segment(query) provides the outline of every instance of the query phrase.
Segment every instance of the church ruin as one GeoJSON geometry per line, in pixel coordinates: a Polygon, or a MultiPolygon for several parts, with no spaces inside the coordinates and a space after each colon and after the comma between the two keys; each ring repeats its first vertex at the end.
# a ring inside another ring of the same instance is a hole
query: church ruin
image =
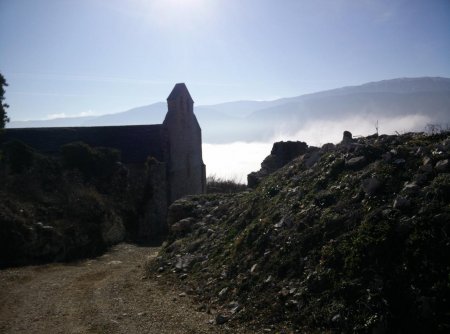
{"type": "Polygon", "coordinates": [[[4,129],[3,141],[16,140],[24,142],[38,151],[45,154],[58,154],[63,145],[73,142],[83,142],[94,147],[107,147],[116,149],[121,152],[122,162],[132,170],[143,170],[148,157],[153,157],[159,162],[151,167],[153,176],[151,181],[154,193],[148,204],[148,216],[140,223],[139,232],[141,238],[160,233],[165,227],[167,207],[174,201],[186,195],[204,193],[206,188],[206,174],[202,156],[202,148],[201,129],[193,111],[194,102],[185,84],[177,83],[167,99],[168,110],[163,123],[154,125],[112,126],[87,127],[43,128],[4,129]]]}

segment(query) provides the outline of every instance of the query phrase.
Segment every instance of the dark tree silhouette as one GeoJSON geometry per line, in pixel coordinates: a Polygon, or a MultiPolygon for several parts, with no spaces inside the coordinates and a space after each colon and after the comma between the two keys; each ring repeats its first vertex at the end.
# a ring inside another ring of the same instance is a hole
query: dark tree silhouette
{"type": "Polygon", "coordinates": [[[9,118],[7,117],[6,110],[9,106],[5,103],[3,102],[5,98],[4,97],[5,90],[4,87],[8,86],[8,85],[5,79],[1,73],[0,74],[0,129],[5,127],[5,123],[9,122],[9,118]]]}

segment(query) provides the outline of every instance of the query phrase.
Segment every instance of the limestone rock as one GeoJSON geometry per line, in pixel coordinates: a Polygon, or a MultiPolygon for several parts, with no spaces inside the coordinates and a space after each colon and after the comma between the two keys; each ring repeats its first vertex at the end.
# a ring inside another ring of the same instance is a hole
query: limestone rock
{"type": "Polygon", "coordinates": [[[191,254],[185,254],[187,255],[177,257],[177,261],[175,265],[175,270],[179,272],[180,271],[186,271],[190,268],[193,263],[196,257],[191,254]]]}
{"type": "Polygon", "coordinates": [[[394,200],[393,207],[395,209],[402,209],[408,207],[410,204],[410,200],[407,198],[405,197],[399,196],[394,200]]]}
{"type": "Polygon", "coordinates": [[[419,189],[419,187],[416,182],[406,182],[402,190],[403,192],[414,193],[418,191],[419,189]]]}
{"type": "Polygon", "coordinates": [[[359,168],[365,165],[366,161],[366,158],[363,156],[358,156],[349,159],[345,161],[346,166],[355,169],[359,168]]]}
{"type": "Polygon", "coordinates": [[[216,315],[215,320],[216,325],[222,325],[229,321],[229,317],[219,313],[219,314],[216,315]]]}
{"type": "Polygon", "coordinates": [[[282,167],[297,157],[304,154],[308,151],[308,146],[306,143],[298,141],[295,142],[289,141],[285,142],[276,142],[273,146],[270,155],[265,158],[261,164],[261,169],[257,172],[253,172],[247,175],[248,188],[255,188],[261,181],[265,177],[269,175],[282,167]]]}
{"type": "Polygon", "coordinates": [[[431,163],[426,163],[428,164],[425,164],[419,167],[419,170],[425,173],[431,173],[433,171],[433,167],[432,167],[431,163]]]}
{"type": "Polygon", "coordinates": [[[376,191],[380,188],[381,184],[381,182],[375,177],[371,177],[373,178],[364,179],[362,182],[361,186],[363,190],[367,195],[371,196],[376,193],[376,191]]]}
{"type": "Polygon", "coordinates": [[[256,188],[257,186],[260,182],[260,176],[258,172],[251,172],[251,173],[247,175],[247,184],[249,188],[256,188]]]}
{"type": "Polygon", "coordinates": [[[392,158],[392,154],[389,152],[385,152],[387,153],[382,154],[382,159],[386,162],[390,162],[392,158]]]}
{"type": "Polygon", "coordinates": [[[449,159],[444,159],[446,160],[441,160],[436,163],[435,168],[438,172],[445,172],[449,170],[449,159]]]}
{"type": "Polygon", "coordinates": [[[222,289],[218,294],[219,297],[223,297],[227,292],[228,291],[228,287],[226,287],[222,289]]]}
{"type": "Polygon", "coordinates": [[[285,142],[280,142],[274,143],[271,153],[271,155],[276,156],[281,165],[280,167],[286,164],[291,161],[295,158],[301,155],[306,153],[308,146],[305,142],[297,141],[295,142],[289,141],[285,142]]]}
{"type": "Polygon", "coordinates": [[[195,205],[192,203],[187,199],[180,199],[182,200],[175,201],[169,208],[167,220],[169,227],[180,220],[185,218],[192,217],[194,209],[195,209],[195,205]]]}
{"type": "Polygon", "coordinates": [[[185,234],[188,232],[190,232],[195,221],[195,219],[191,217],[189,218],[185,218],[180,220],[174,224],[170,226],[171,231],[177,233],[181,234],[185,234]]]}
{"type": "Polygon", "coordinates": [[[341,142],[342,143],[346,143],[353,142],[353,137],[351,132],[349,131],[344,131],[343,134],[343,138],[341,142]]]}

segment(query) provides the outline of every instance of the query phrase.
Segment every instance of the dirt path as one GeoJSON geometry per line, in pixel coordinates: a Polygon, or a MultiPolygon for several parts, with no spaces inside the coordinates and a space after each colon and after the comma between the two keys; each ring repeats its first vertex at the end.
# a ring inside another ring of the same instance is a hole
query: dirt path
{"type": "Polygon", "coordinates": [[[142,266],[145,261],[157,256],[158,248],[140,247],[128,244],[120,244],[101,257],[70,264],[55,264],[8,269],[0,271],[0,333],[156,333],[218,333],[217,326],[209,324],[212,316],[205,313],[196,312],[188,296],[179,295],[181,291],[165,287],[153,279],[143,279],[144,270],[142,266]]]}

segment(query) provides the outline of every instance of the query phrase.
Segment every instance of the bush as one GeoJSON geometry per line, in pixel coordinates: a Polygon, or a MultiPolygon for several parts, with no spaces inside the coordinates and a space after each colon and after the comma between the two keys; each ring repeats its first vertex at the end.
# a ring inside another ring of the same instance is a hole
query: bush
{"type": "Polygon", "coordinates": [[[91,147],[84,143],[80,142],[76,142],[65,145],[61,148],[62,152],[62,157],[64,166],[69,169],[77,169],[82,172],[85,177],[89,176],[93,174],[93,158],[94,154],[91,147]]]}
{"type": "Polygon", "coordinates": [[[15,140],[7,142],[3,146],[3,150],[4,158],[12,173],[20,173],[28,169],[32,166],[34,158],[34,152],[32,148],[22,142],[15,140]]]}
{"type": "Polygon", "coordinates": [[[88,181],[93,178],[108,179],[113,173],[117,163],[120,159],[120,152],[114,149],[101,147],[97,148],[93,148],[82,142],[75,142],[62,146],[62,157],[64,166],[69,169],[78,169],[88,181]]]}
{"type": "Polygon", "coordinates": [[[97,177],[103,177],[110,178],[114,172],[117,166],[117,164],[120,160],[120,153],[118,150],[110,148],[99,147],[92,150],[94,154],[94,172],[97,177]]]}

